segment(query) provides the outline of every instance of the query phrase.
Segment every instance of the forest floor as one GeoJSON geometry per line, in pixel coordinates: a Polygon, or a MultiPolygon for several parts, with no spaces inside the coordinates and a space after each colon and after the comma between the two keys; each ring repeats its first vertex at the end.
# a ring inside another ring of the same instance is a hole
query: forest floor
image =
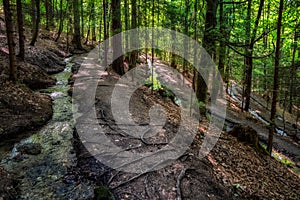
{"type": "MultiPolygon", "coordinates": [[[[251,146],[241,142],[227,132],[223,132],[215,146],[207,157],[199,159],[199,150],[207,133],[209,123],[208,119],[203,119],[192,143],[185,153],[176,160],[164,168],[153,171],[147,171],[136,174],[113,170],[101,163],[87,151],[75,130],[74,135],[74,144],[77,154],[77,166],[69,168],[67,180],[76,183],[84,182],[89,184],[93,187],[100,186],[105,186],[111,191],[116,199],[232,199],[300,199],[300,178],[286,166],[271,157],[259,153],[251,146]]],[[[0,137],[4,145],[4,133],[19,134],[29,129],[36,129],[46,122],[52,114],[51,99],[46,95],[36,94],[33,90],[45,88],[55,84],[55,80],[47,75],[62,71],[64,67],[63,57],[69,56],[66,52],[65,41],[54,43],[52,33],[42,32],[36,47],[27,47],[27,57],[26,62],[18,62],[19,70],[20,84],[15,86],[7,81],[8,67],[6,40],[2,20],[1,24],[0,47],[0,59],[1,63],[0,74],[1,85],[0,90],[0,137]]],[[[148,112],[150,107],[155,104],[159,104],[165,109],[168,120],[159,134],[149,138],[132,138],[125,134],[115,123],[110,108],[110,99],[114,85],[119,78],[113,73],[109,74],[105,72],[101,76],[96,92],[95,104],[98,121],[102,126],[106,135],[115,144],[129,152],[134,153],[154,152],[163,147],[167,141],[172,140],[180,122],[180,109],[171,99],[162,96],[157,92],[153,92],[146,86],[141,87],[131,96],[134,104],[130,104],[130,112],[134,120],[140,124],[149,124],[149,117],[148,112]]],[[[241,113],[238,108],[240,104],[228,96],[227,118],[232,122],[249,125],[257,130],[261,138],[267,137],[267,129],[265,125],[254,119],[250,114],[241,113]]],[[[17,194],[16,186],[18,182],[13,175],[0,168],[0,198],[14,199],[17,194]]],[[[291,138],[280,136],[275,136],[275,148],[281,151],[294,158],[299,156],[299,146],[291,138]],[[294,145],[293,149],[288,149],[294,145]]],[[[85,58],[79,56],[75,61],[78,67],[85,58]]],[[[91,199],[94,197],[90,196],[85,199],[91,199]]]]}
{"type": "MultiPolygon", "coordinates": [[[[75,172],[78,179],[91,180],[99,185],[103,185],[109,188],[118,199],[300,199],[300,179],[294,172],[273,158],[258,152],[251,146],[241,142],[226,132],[222,132],[219,140],[208,156],[202,159],[198,158],[200,148],[208,128],[209,120],[203,119],[199,126],[199,130],[193,142],[184,155],[164,168],[150,172],[146,171],[138,174],[128,173],[114,170],[103,165],[90,154],[78,139],[77,141],[78,167],[75,172]]],[[[147,139],[131,137],[117,127],[110,108],[110,102],[115,83],[118,81],[118,75],[103,73],[96,89],[95,104],[98,122],[104,129],[105,134],[114,144],[119,146],[126,151],[134,153],[156,152],[164,146],[164,142],[172,140],[180,121],[180,109],[170,98],[161,96],[159,92],[153,91],[145,86],[139,88],[131,97],[130,112],[135,122],[139,124],[149,124],[149,117],[148,112],[150,107],[155,104],[161,105],[167,113],[168,120],[162,130],[156,135],[147,139]]],[[[237,102],[232,98],[228,96],[228,105],[227,120],[236,124],[248,125],[254,128],[265,137],[268,129],[250,115],[239,111],[237,102]],[[259,123],[261,128],[257,129],[259,123]]],[[[293,141],[288,139],[284,143],[275,139],[275,145],[288,148],[293,141]]],[[[299,145],[285,150],[296,156],[298,155],[299,145]]],[[[86,124],[86,130],[90,125],[86,124]]]]}

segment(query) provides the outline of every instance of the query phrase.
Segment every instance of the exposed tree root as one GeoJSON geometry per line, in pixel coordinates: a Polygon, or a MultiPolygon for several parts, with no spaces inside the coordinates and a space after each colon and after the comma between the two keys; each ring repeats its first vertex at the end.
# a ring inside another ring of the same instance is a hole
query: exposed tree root
{"type": "Polygon", "coordinates": [[[178,177],[177,180],[176,186],[177,190],[177,200],[182,200],[182,194],[180,184],[181,186],[181,182],[184,177],[187,170],[186,168],[183,168],[178,177]]]}

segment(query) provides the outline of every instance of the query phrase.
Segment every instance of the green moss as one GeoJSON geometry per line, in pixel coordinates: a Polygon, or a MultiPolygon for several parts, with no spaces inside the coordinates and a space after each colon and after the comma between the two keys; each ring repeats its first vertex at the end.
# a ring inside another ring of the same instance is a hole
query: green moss
{"type": "Polygon", "coordinates": [[[114,200],[113,194],[110,192],[109,188],[103,186],[99,186],[95,188],[94,191],[94,199],[92,200],[114,200]]]}

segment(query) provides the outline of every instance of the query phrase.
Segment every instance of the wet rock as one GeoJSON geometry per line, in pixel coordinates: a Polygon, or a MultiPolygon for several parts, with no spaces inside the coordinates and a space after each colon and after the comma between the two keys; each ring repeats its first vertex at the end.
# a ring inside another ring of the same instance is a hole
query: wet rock
{"type": "Polygon", "coordinates": [[[27,50],[26,56],[25,60],[30,63],[34,65],[36,65],[43,69],[46,73],[50,74],[54,74],[63,71],[66,64],[65,62],[54,53],[48,50],[42,49],[40,49],[36,47],[29,47],[27,50]]]}
{"type": "Polygon", "coordinates": [[[37,143],[24,143],[26,144],[21,144],[21,145],[16,147],[19,152],[23,154],[33,155],[37,155],[41,153],[41,148],[42,150],[41,144],[37,143]]]}
{"type": "Polygon", "coordinates": [[[21,62],[18,67],[19,69],[19,81],[24,83],[25,84],[31,89],[35,90],[40,89],[42,89],[55,85],[56,81],[56,80],[44,72],[40,67],[27,63],[21,62]]]}
{"type": "Polygon", "coordinates": [[[71,68],[72,73],[76,74],[76,72],[77,74],[81,66],[81,63],[77,62],[75,63],[74,64],[71,68]]]}
{"type": "Polygon", "coordinates": [[[17,182],[13,175],[8,172],[1,167],[0,168],[0,199],[9,200],[11,200],[16,199],[17,193],[16,188],[17,182]]]}

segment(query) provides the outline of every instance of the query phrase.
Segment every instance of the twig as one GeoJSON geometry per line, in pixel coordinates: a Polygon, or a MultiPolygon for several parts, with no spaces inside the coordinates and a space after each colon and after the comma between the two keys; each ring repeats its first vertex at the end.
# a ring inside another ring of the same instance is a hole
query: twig
{"type": "Polygon", "coordinates": [[[111,177],[106,184],[109,186],[113,179],[119,174],[120,174],[120,171],[118,171],[112,176],[111,177]]]}
{"type": "Polygon", "coordinates": [[[151,199],[150,196],[148,189],[148,176],[149,178],[148,174],[145,178],[144,185],[145,183],[145,195],[150,199],[151,199]]]}
{"type": "Polygon", "coordinates": [[[180,189],[181,182],[185,175],[187,169],[183,168],[178,177],[177,180],[176,186],[177,190],[177,200],[182,200],[182,196],[181,187],[180,189]]]}

